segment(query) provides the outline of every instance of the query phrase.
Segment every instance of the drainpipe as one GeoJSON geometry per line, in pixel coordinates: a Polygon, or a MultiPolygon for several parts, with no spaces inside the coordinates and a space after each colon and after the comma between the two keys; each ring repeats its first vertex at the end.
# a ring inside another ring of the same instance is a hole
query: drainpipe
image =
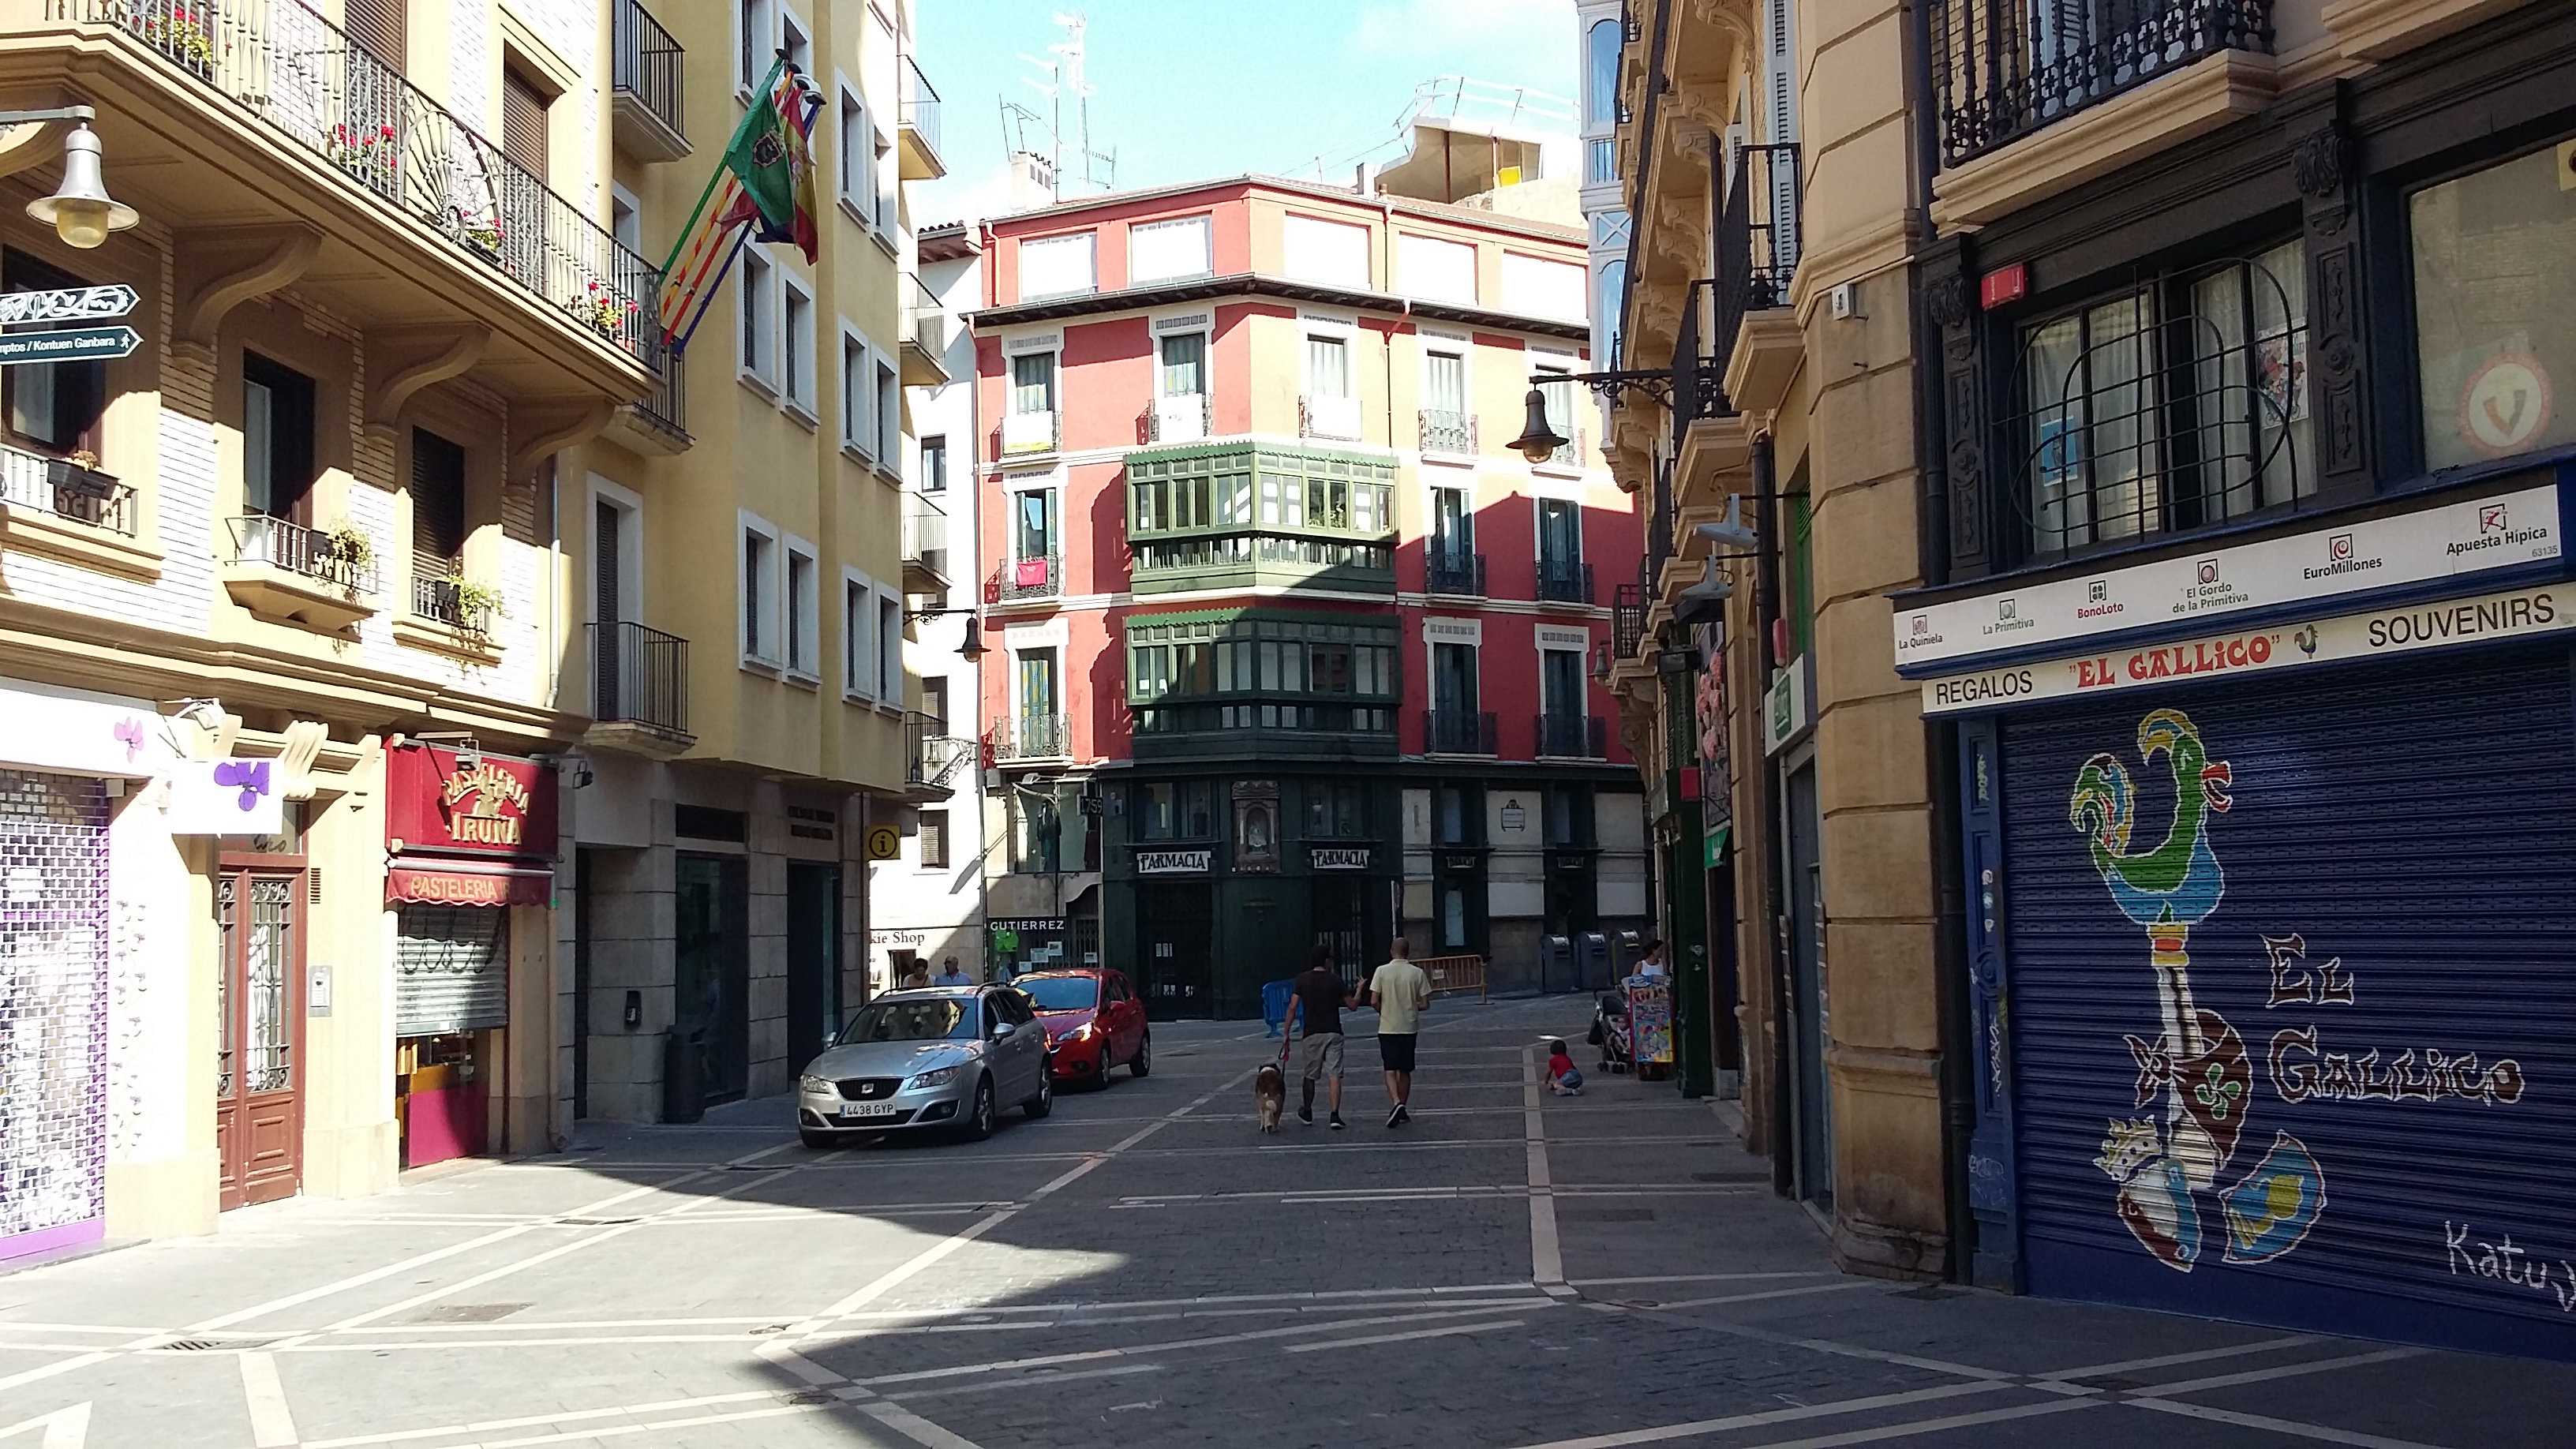
{"type": "MultiPolygon", "coordinates": [[[[1963,1283],[1972,1277],[1970,1243],[1975,1233],[1967,1160],[1974,1131],[1971,1018],[1966,943],[1967,907],[1961,836],[1957,724],[1945,718],[1926,721],[1930,843],[1936,918],[1932,955],[1940,1061],[1943,1184],[1949,1246],[1947,1277],[1963,1283]]],[[[1924,587],[1937,587],[1950,582],[1949,510],[1941,338],[1923,306],[1925,286],[1919,262],[1908,269],[1911,341],[1914,363],[1914,422],[1921,479],[1917,569],[1924,587]]],[[[1911,227],[1917,256],[1936,239],[1929,212],[1938,167],[1929,0],[1908,0],[1906,87],[1913,129],[1914,213],[1911,227]]]]}
{"type": "MultiPolygon", "coordinates": [[[[1794,1190],[1790,1081],[1792,993],[1782,848],[1786,843],[1778,813],[1779,789],[1774,758],[1767,754],[1755,772],[1756,817],[1773,843],[1765,869],[1764,918],[1769,928],[1773,983],[1770,1126],[1772,1184],[1776,1193],[1788,1197],[1794,1190]]],[[[1756,502],[1756,584],[1757,652],[1766,665],[1763,675],[1766,687],[1786,661],[1776,658],[1775,640],[1781,615],[1780,530],[1774,440],[1766,425],[1750,444],[1749,477],[1756,502]]]]}

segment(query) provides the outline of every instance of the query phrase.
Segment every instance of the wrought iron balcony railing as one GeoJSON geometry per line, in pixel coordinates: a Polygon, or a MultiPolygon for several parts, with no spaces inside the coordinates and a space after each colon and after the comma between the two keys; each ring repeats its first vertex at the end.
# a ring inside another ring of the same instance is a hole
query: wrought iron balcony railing
{"type": "Polygon", "coordinates": [[[1497,715],[1490,712],[1433,709],[1426,712],[1426,752],[1444,754],[1494,755],[1498,753],[1497,715]]]}
{"type": "Polygon", "coordinates": [[[1931,52],[1944,165],[1957,166],[2064,117],[2225,50],[2270,53],[2273,47],[2272,0],[2093,0],[2076,5],[2027,0],[1930,0],[1931,52]]]}
{"type": "Polygon", "coordinates": [[[1419,444],[1421,451],[1468,455],[1474,455],[1479,448],[1475,418],[1463,412],[1446,409],[1424,409],[1419,412],[1419,444]]]}
{"type": "Polygon", "coordinates": [[[134,489],[114,478],[63,459],[50,458],[16,448],[0,447],[0,504],[12,511],[29,510],[130,537],[136,533],[134,489]]]}
{"type": "Polygon", "coordinates": [[[1483,554],[1439,549],[1435,547],[1427,552],[1425,558],[1426,592],[1430,594],[1466,597],[1486,597],[1486,559],[1483,554]]]}
{"type": "Polygon", "coordinates": [[[916,133],[928,151],[935,155],[941,152],[941,98],[922,74],[913,56],[906,52],[900,59],[898,74],[899,125],[916,133]]]}
{"type": "Polygon", "coordinates": [[[1537,572],[1537,597],[1545,601],[1591,604],[1595,599],[1593,567],[1587,563],[1542,559],[1537,572]]]}
{"type": "Polygon", "coordinates": [[[996,727],[988,738],[988,745],[995,760],[1060,759],[1070,756],[1070,732],[1067,717],[1061,714],[1023,713],[996,727]]]}
{"type": "Polygon", "coordinates": [[[1745,313],[1786,306],[1800,253],[1801,205],[1799,148],[1794,142],[1740,147],[1714,239],[1717,263],[1714,327],[1708,341],[1721,377],[1737,340],[1745,313]]]}
{"type": "Polygon", "coordinates": [[[1361,439],[1361,415],[1357,397],[1306,395],[1300,397],[1300,436],[1332,440],[1355,441],[1361,439]]]}
{"type": "Polygon", "coordinates": [[[1542,713],[1536,717],[1537,754],[1542,757],[1592,759],[1606,758],[1606,738],[1605,721],[1600,717],[1568,713],[1542,713]]]}
{"type": "Polygon", "coordinates": [[[1042,556],[1033,556],[1004,562],[996,572],[989,596],[993,601],[1004,602],[1059,597],[1062,592],[1062,558],[1060,553],[1052,551],[1042,556]]]}
{"type": "Polygon", "coordinates": [[[567,200],[301,0],[53,0],[68,19],[119,26],[341,173],[351,187],[425,225],[465,256],[487,265],[544,304],[639,356],[659,272],[567,200]]]}
{"type": "Polygon", "coordinates": [[[588,624],[593,664],[593,718],[605,722],[631,722],[674,734],[687,734],[687,641],[630,621],[588,624]]]}
{"type": "Polygon", "coordinates": [[[1623,660],[1635,659],[1641,650],[1644,636],[1644,590],[1641,584],[1621,584],[1615,587],[1612,609],[1615,659],[1623,660]]]}
{"type": "Polygon", "coordinates": [[[905,498],[904,559],[933,574],[947,576],[949,561],[949,516],[932,496],[914,493],[905,498]]]}
{"type": "Polygon", "coordinates": [[[919,711],[907,711],[903,717],[906,737],[906,784],[919,789],[945,788],[974,758],[974,741],[946,735],[947,722],[919,711]]]}
{"type": "Polygon", "coordinates": [[[459,578],[415,574],[411,580],[411,611],[414,616],[447,624],[455,628],[475,633],[489,633],[493,620],[493,608],[488,604],[469,604],[462,582],[459,578]]]}
{"type": "Polygon", "coordinates": [[[616,0],[612,18],[612,86],[618,100],[630,99],[674,135],[684,137],[683,74],[685,51],[638,0],[616,0]]]}
{"type": "Polygon", "coordinates": [[[355,597],[377,592],[378,575],[371,548],[364,551],[349,549],[329,534],[268,515],[245,515],[228,519],[234,550],[232,563],[264,565],[341,588],[355,597]]]}
{"type": "Polygon", "coordinates": [[[1148,443],[1183,443],[1203,440],[1212,434],[1212,413],[1209,398],[1203,393],[1156,397],[1140,417],[1142,438],[1148,443]]]}
{"type": "Polygon", "coordinates": [[[655,375],[654,386],[635,405],[636,409],[655,425],[682,440],[689,438],[686,428],[685,389],[686,369],[681,355],[666,344],[649,326],[638,350],[655,375]]]}

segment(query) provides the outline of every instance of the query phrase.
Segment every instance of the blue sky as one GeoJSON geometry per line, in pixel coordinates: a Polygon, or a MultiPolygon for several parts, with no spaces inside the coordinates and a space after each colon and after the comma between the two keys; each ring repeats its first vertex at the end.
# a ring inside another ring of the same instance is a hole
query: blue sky
{"type": "MultiPolygon", "coordinates": [[[[1093,146],[1117,151],[1116,182],[1122,190],[1253,171],[1293,174],[1324,153],[1335,180],[1348,176],[1354,153],[1390,137],[1418,83],[1447,73],[1570,99],[1575,96],[1577,44],[1572,0],[1089,0],[1087,53],[1093,146]]],[[[911,215],[917,225],[947,220],[979,209],[1007,157],[1000,103],[1006,98],[1045,115],[1049,102],[1022,79],[1041,78],[1019,55],[1044,57],[1062,35],[1050,13],[1075,8],[1068,0],[922,0],[916,13],[918,60],[943,101],[942,146],[949,177],[917,189],[911,215]]]]}

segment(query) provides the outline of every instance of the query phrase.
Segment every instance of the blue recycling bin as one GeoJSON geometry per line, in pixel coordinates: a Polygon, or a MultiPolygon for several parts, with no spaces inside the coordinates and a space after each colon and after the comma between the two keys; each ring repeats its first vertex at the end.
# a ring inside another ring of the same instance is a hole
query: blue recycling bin
{"type": "Polygon", "coordinates": [[[1272,981],[1264,984],[1262,995],[1262,1008],[1268,1036],[1275,1037],[1280,1036],[1288,1017],[1294,984],[1292,979],[1272,981]]]}

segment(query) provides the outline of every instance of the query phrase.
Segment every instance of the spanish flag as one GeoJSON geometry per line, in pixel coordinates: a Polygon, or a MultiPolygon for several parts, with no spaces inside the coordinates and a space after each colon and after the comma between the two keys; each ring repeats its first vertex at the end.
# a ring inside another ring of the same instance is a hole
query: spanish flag
{"type": "Polygon", "coordinates": [[[817,259],[818,237],[810,130],[823,102],[810,81],[781,55],[758,92],[760,97],[739,124],[666,265],[655,313],[664,338],[675,352],[683,348],[745,240],[795,243],[810,264],[817,259]]]}

